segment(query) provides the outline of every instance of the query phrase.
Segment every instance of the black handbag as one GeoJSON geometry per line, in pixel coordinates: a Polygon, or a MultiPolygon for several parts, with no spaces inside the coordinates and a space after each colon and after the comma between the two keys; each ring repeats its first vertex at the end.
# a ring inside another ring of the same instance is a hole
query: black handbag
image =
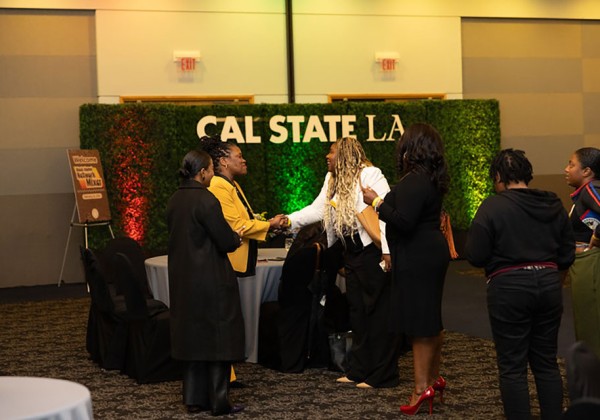
{"type": "Polygon", "coordinates": [[[331,369],[345,373],[348,368],[348,356],[352,343],[352,332],[339,332],[337,333],[333,333],[329,335],[329,343],[331,359],[331,369]]]}

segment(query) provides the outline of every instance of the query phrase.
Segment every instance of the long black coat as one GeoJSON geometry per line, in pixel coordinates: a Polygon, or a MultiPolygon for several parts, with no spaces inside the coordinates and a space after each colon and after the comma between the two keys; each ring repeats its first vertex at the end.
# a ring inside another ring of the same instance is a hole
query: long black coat
{"type": "Polygon", "coordinates": [[[231,230],[224,217],[218,200],[201,184],[193,180],[185,180],[169,200],[167,214],[169,234],[168,257],[172,351],[172,357],[181,360],[212,361],[236,361],[244,359],[245,350],[244,327],[237,280],[226,253],[235,250],[240,242],[239,236],[231,230]]]}

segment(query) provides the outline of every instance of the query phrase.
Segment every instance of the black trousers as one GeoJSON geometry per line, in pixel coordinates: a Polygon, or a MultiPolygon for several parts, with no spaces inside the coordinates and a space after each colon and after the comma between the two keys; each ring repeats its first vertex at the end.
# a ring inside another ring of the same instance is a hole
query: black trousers
{"type": "Polygon", "coordinates": [[[231,366],[231,362],[215,361],[189,361],[185,367],[183,381],[183,396],[184,404],[188,406],[192,405],[201,407],[205,410],[210,410],[213,415],[219,415],[229,413],[231,409],[231,405],[229,401],[229,389],[231,366]]]}
{"type": "Polygon", "coordinates": [[[393,387],[398,385],[399,381],[398,367],[399,345],[399,336],[390,332],[389,320],[391,273],[384,273],[379,265],[381,258],[381,251],[372,244],[364,248],[348,250],[344,253],[344,262],[346,274],[346,292],[349,308],[349,318],[352,331],[352,346],[348,355],[348,364],[347,377],[356,382],[365,382],[374,387],[393,387]]]}
{"type": "Polygon", "coordinates": [[[528,362],[534,376],[540,405],[542,419],[557,419],[561,417],[563,395],[561,378],[557,363],[557,349],[558,333],[563,309],[562,296],[562,287],[559,274],[556,270],[547,268],[539,270],[516,270],[494,277],[488,285],[487,294],[488,312],[497,354],[501,393],[505,414],[508,419],[531,419],[527,372],[528,362]]]}

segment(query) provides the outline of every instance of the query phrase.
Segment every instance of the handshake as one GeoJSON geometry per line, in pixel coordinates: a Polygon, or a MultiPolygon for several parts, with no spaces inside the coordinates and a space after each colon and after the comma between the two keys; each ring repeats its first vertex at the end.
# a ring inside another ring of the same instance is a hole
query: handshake
{"type": "Polygon", "coordinates": [[[270,230],[271,230],[277,233],[284,231],[288,229],[290,223],[289,219],[286,215],[282,214],[278,214],[272,218],[268,220],[268,221],[270,225],[270,230]]]}

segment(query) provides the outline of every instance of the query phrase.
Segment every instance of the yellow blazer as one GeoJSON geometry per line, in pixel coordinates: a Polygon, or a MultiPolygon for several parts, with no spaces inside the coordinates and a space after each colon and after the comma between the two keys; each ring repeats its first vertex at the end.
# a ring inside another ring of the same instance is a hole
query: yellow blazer
{"type": "MultiPolygon", "coordinates": [[[[270,226],[269,222],[249,218],[247,210],[238,195],[233,185],[225,179],[219,176],[214,176],[211,181],[209,189],[216,197],[220,202],[224,216],[231,228],[236,231],[245,226],[242,236],[242,245],[235,251],[228,254],[229,259],[235,271],[240,272],[245,272],[247,268],[248,255],[249,249],[249,240],[252,239],[264,241],[267,235],[270,226]]],[[[249,205],[250,205],[240,186],[234,181],[236,186],[249,205]]]]}

